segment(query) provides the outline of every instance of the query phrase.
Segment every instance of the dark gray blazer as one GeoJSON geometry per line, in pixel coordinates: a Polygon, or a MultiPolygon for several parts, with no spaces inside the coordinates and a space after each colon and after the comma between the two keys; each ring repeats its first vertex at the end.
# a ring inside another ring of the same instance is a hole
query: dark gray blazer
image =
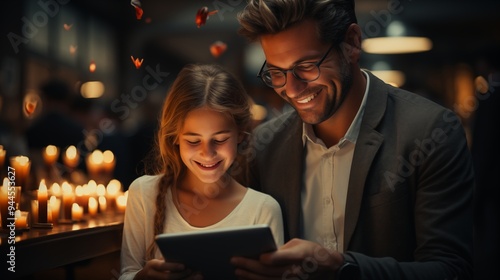
{"type": "MultiPolygon", "coordinates": [[[[349,182],[345,215],[344,248],[360,265],[363,279],[471,279],[473,170],[471,160],[462,125],[454,113],[420,96],[388,85],[369,73],[370,82],[365,111],[354,153],[349,182]]],[[[254,132],[253,147],[248,155],[250,162],[250,187],[272,195],[281,205],[284,217],[286,240],[300,236],[302,219],[300,195],[304,182],[304,151],[302,141],[302,121],[293,110],[258,127],[254,132]]]]}

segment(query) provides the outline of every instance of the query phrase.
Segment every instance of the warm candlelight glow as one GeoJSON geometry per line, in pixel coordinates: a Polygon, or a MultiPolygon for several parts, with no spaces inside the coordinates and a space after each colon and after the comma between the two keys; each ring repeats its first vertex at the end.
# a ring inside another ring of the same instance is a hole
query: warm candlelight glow
{"type": "Polygon", "coordinates": [[[127,201],[127,197],[125,195],[121,195],[117,197],[116,202],[117,208],[119,212],[124,212],[126,207],[127,201]]]}
{"type": "Polygon", "coordinates": [[[69,146],[66,150],[63,157],[63,161],[66,166],[73,168],[77,166],[78,165],[79,157],[79,153],[75,146],[69,146]]]}
{"type": "Polygon", "coordinates": [[[74,195],[72,187],[68,182],[64,182],[62,185],[63,201],[63,218],[66,220],[71,220],[72,218],[72,208],[71,208],[74,201],[74,195]]]}
{"type": "Polygon", "coordinates": [[[33,220],[33,223],[38,223],[38,201],[36,200],[32,200],[31,203],[31,216],[33,220]]]}
{"type": "Polygon", "coordinates": [[[26,187],[28,177],[29,177],[31,163],[30,159],[26,156],[15,156],[10,158],[10,162],[11,166],[15,169],[16,177],[15,175],[16,181],[16,185],[23,187],[26,187]]]}
{"type": "Polygon", "coordinates": [[[96,199],[94,197],[90,197],[88,203],[89,215],[93,217],[94,216],[97,214],[98,207],[98,203],[96,199]]]}
{"type": "Polygon", "coordinates": [[[115,158],[113,152],[109,150],[107,150],[103,152],[103,167],[106,172],[111,173],[113,172],[115,165],[115,158]]]}
{"type": "Polygon", "coordinates": [[[52,219],[52,222],[56,224],[59,219],[59,217],[61,202],[62,201],[55,196],[51,196],[49,200],[49,206],[52,219]]]}
{"type": "Polygon", "coordinates": [[[61,196],[62,192],[61,194],[61,188],[59,184],[57,183],[53,183],[50,189],[51,190],[51,194],[58,197],[61,196]]]}
{"type": "Polygon", "coordinates": [[[97,184],[94,180],[90,180],[87,185],[87,188],[89,196],[95,196],[97,193],[97,184]]]}
{"type": "Polygon", "coordinates": [[[121,182],[116,179],[112,179],[108,184],[106,188],[107,192],[108,195],[114,197],[116,196],[121,189],[121,182]]]}
{"type": "Polygon", "coordinates": [[[43,178],[40,183],[37,196],[38,200],[38,209],[39,207],[38,214],[38,223],[47,223],[48,221],[48,216],[47,218],[48,212],[48,197],[47,188],[45,184],[45,180],[43,178]]]}
{"type": "Polygon", "coordinates": [[[3,183],[3,184],[0,188],[0,208],[1,224],[2,228],[8,229],[7,228],[7,224],[8,226],[9,222],[7,218],[11,218],[11,214],[8,210],[9,205],[8,192],[9,181],[8,178],[4,178],[3,183]]]}
{"type": "Polygon", "coordinates": [[[116,205],[116,198],[119,194],[121,190],[121,184],[118,180],[114,179],[113,178],[108,184],[106,188],[107,196],[106,194],[107,202],[108,204],[110,209],[115,209],[116,205]]]}
{"type": "Polygon", "coordinates": [[[96,68],[96,65],[94,61],[91,61],[90,65],[89,66],[89,70],[91,73],[95,72],[96,68]]]}
{"type": "Polygon", "coordinates": [[[79,206],[77,203],[73,203],[72,206],[72,219],[75,221],[81,221],[83,216],[83,207],[79,206]]]}
{"type": "Polygon", "coordinates": [[[98,150],[94,150],[91,154],[89,154],[86,161],[87,167],[88,172],[93,176],[95,176],[100,172],[103,162],[104,157],[102,151],[98,150]]]}
{"type": "Polygon", "coordinates": [[[98,186],[97,184],[96,190],[96,194],[99,196],[105,196],[106,194],[106,188],[103,184],[99,184],[98,186]]]}
{"type": "Polygon", "coordinates": [[[3,145],[0,145],[0,168],[3,168],[4,162],[5,162],[6,150],[4,150],[3,145]]]}
{"type": "Polygon", "coordinates": [[[105,196],[99,196],[98,200],[99,204],[99,209],[101,212],[105,212],[107,208],[107,202],[105,196]]]}
{"type": "Polygon", "coordinates": [[[59,148],[53,145],[48,145],[43,151],[43,156],[44,160],[47,165],[51,165],[55,163],[57,160],[59,156],[59,148]]]}
{"type": "Polygon", "coordinates": [[[16,210],[15,213],[15,226],[17,229],[21,229],[29,227],[28,226],[28,212],[24,211],[16,210]]]}

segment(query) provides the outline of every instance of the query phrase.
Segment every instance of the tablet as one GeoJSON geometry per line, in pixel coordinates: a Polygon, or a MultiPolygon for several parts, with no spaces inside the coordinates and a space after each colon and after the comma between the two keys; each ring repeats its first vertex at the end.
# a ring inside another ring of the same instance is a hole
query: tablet
{"type": "Polygon", "coordinates": [[[234,273],[235,269],[230,263],[231,256],[242,256],[250,258],[257,258],[260,254],[276,250],[276,245],[271,231],[268,225],[260,224],[258,225],[241,226],[181,233],[166,233],[157,235],[155,240],[164,258],[171,261],[182,263],[192,270],[201,272],[205,279],[235,279],[234,273]]]}

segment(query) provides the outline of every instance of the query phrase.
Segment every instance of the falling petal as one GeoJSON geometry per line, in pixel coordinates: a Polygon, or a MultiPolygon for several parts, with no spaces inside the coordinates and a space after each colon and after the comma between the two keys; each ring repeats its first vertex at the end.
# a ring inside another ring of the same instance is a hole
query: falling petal
{"type": "Polygon", "coordinates": [[[227,44],[221,41],[215,41],[210,47],[210,51],[213,57],[214,56],[216,58],[218,57],[225,52],[227,48],[227,44]]]}
{"type": "Polygon", "coordinates": [[[203,7],[199,9],[196,15],[195,22],[198,28],[199,28],[203,25],[205,25],[206,21],[209,17],[211,15],[217,14],[218,10],[210,11],[208,11],[208,7],[203,7]]]}
{"type": "Polygon", "coordinates": [[[145,20],[145,24],[146,23],[148,24],[152,22],[152,19],[149,17],[148,16],[145,20]]]}
{"type": "Polygon", "coordinates": [[[142,6],[140,1],[138,0],[131,0],[131,5],[135,8],[136,14],[137,21],[138,20],[140,20],[142,18],[143,12],[142,6]]]}
{"type": "Polygon", "coordinates": [[[69,50],[70,54],[73,55],[75,54],[77,50],[77,46],[73,45],[70,45],[69,50]]]}
{"type": "Polygon", "coordinates": [[[64,25],[63,26],[66,31],[72,30],[71,29],[73,25],[74,24],[67,25],[69,24],[64,23],[64,25]]]}
{"type": "Polygon", "coordinates": [[[90,65],[89,66],[89,70],[91,73],[95,72],[96,68],[96,65],[94,61],[91,61],[90,65]]]}
{"type": "Polygon", "coordinates": [[[133,56],[131,56],[131,58],[137,70],[138,69],[140,68],[142,64],[144,59],[139,60],[139,58],[135,58],[135,60],[133,56]]]}

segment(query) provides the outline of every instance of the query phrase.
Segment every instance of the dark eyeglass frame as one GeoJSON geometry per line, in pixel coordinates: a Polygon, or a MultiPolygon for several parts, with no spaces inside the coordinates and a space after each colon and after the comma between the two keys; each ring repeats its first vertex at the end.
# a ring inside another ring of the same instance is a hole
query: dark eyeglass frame
{"type": "Polygon", "coordinates": [[[287,74],[288,72],[292,72],[293,76],[297,79],[304,82],[310,82],[314,81],[318,79],[321,73],[320,66],[322,63],[326,58],[335,45],[333,44],[332,44],[323,56],[318,62],[314,63],[312,63],[318,70],[318,76],[315,78],[311,80],[306,80],[299,77],[295,72],[296,67],[297,67],[304,64],[304,63],[308,63],[309,65],[309,62],[302,62],[297,64],[291,68],[289,69],[284,69],[274,68],[270,70],[282,72],[284,76],[284,84],[280,86],[276,86],[265,82],[263,73],[265,72],[269,72],[269,70],[263,71],[266,66],[267,60],[265,60],[257,76],[259,78],[264,82],[264,84],[272,88],[280,88],[285,86],[287,82],[287,74]]]}

